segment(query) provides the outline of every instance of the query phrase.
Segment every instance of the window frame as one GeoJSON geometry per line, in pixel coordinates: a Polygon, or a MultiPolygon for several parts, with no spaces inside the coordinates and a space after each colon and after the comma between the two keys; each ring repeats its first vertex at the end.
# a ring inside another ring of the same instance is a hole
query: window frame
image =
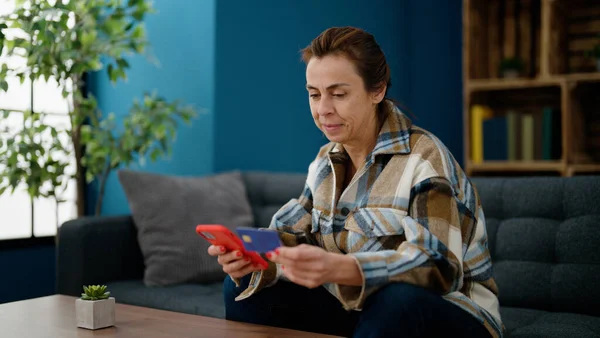
{"type": "MultiPolygon", "coordinates": [[[[30,247],[53,245],[57,242],[61,226],[71,220],[90,214],[86,201],[88,192],[88,185],[84,180],[74,179],[71,183],[75,185],[74,190],[74,201],[71,201],[74,205],[76,211],[73,218],[62,221],[56,228],[56,233],[52,235],[47,235],[35,236],[35,209],[36,201],[29,199],[31,216],[31,222],[30,227],[31,235],[28,237],[0,238],[0,251],[7,249],[14,249],[30,247]],[[78,207],[79,198],[83,199],[84,206],[81,212],[78,207]],[[79,191],[83,194],[81,197],[79,191]]],[[[54,111],[46,111],[46,109],[39,107],[39,102],[36,107],[35,98],[35,88],[37,81],[41,81],[41,79],[29,82],[30,92],[29,105],[28,109],[35,114],[43,114],[46,116],[69,116],[71,113],[67,110],[66,114],[54,111]]],[[[85,96],[87,96],[89,86],[87,81],[90,77],[87,72],[82,75],[82,85],[77,90],[85,96]]],[[[4,108],[0,107],[0,109],[8,110],[12,113],[23,114],[27,110],[4,108]]],[[[81,158],[75,152],[72,156],[74,157],[76,169],[81,158]]],[[[81,170],[80,177],[85,177],[85,168],[78,168],[81,170]]],[[[11,1],[9,0],[0,0],[0,4],[3,1],[11,1]]],[[[73,94],[73,87],[71,91],[73,94]]]]}
{"type": "MultiPolygon", "coordinates": [[[[7,249],[15,249],[31,247],[46,246],[55,243],[55,238],[57,238],[60,228],[64,222],[59,224],[54,235],[49,235],[35,236],[35,201],[30,199],[31,221],[30,227],[31,235],[28,237],[5,238],[0,238],[0,251],[7,249]]],[[[29,108],[35,115],[36,113],[33,109],[34,105],[35,85],[35,81],[29,81],[30,93],[29,108]]],[[[70,113],[65,114],[53,112],[40,112],[39,114],[43,114],[49,116],[69,116],[70,113]]],[[[88,78],[87,74],[83,75],[84,84],[80,90],[85,94],[87,91],[86,78],[88,78]]],[[[4,109],[9,111],[12,113],[22,114],[26,111],[18,109],[7,109],[0,107],[0,109],[4,109]]],[[[77,180],[72,181],[75,185],[75,198],[77,198],[77,180]]],[[[87,186],[84,186],[84,194],[86,194],[86,190],[87,186]]],[[[76,157],[75,159],[76,163],[78,160],[76,157]]],[[[75,204],[77,204],[77,200],[75,200],[75,204]]]]}

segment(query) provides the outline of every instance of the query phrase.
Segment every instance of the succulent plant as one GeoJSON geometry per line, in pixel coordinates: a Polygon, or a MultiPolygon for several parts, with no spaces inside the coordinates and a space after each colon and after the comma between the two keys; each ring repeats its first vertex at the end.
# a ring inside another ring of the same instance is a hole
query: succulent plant
{"type": "Polygon", "coordinates": [[[90,285],[88,286],[83,286],[84,292],[82,295],[81,299],[86,300],[90,300],[92,301],[97,300],[108,299],[110,294],[111,293],[106,291],[107,287],[106,285],[90,285]]]}

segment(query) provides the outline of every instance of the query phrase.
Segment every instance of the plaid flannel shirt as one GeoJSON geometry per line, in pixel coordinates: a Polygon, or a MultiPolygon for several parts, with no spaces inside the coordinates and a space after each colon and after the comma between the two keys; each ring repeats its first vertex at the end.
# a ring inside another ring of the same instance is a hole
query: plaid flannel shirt
{"type": "MultiPolygon", "coordinates": [[[[356,260],[363,279],[363,286],[351,286],[332,284],[323,285],[348,309],[360,310],[366,298],[383,286],[392,282],[406,282],[437,291],[445,298],[477,318],[494,337],[501,337],[504,329],[499,312],[498,291],[492,275],[492,261],[488,250],[485,219],[476,190],[448,150],[434,135],[412,124],[406,116],[397,110],[386,119],[379,133],[376,145],[347,187],[343,190],[346,164],[349,158],[342,145],[332,142],[321,148],[316,158],[310,165],[305,187],[299,198],[291,200],[274,215],[269,228],[279,230],[285,245],[295,245],[294,234],[303,234],[313,243],[330,252],[352,255],[356,260]]],[[[272,262],[269,269],[253,273],[249,287],[238,297],[239,301],[277,282],[281,274],[272,262]]]]}

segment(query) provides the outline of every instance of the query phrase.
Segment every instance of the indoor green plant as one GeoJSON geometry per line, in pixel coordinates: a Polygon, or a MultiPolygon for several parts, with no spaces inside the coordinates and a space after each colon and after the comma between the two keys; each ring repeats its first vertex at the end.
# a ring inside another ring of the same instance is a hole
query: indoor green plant
{"type": "Polygon", "coordinates": [[[499,69],[501,75],[505,78],[515,78],[519,77],[523,75],[524,67],[524,61],[517,57],[511,57],[509,58],[505,58],[500,62],[499,69]]]}
{"type": "Polygon", "coordinates": [[[90,329],[98,329],[113,326],[115,322],[115,300],[112,296],[111,298],[106,285],[91,285],[87,286],[83,286],[84,292],[80,298],[76,299],[76,312],[77,326],[80,327],[90,329]]]}
{"type": "MultiPolygon", "coordinates": [[[[52,77],[59,83],[64,97],[72,97],[69,106],[69,128],[53,128],[43,123],[43,114],[28,112],[23,113],[23,122],[17,130],[0,130],[0,194],[13,191],[19,186],[25,186],[31,198],[54,197],[58,203],[68,181],[74,175],[77,179],[78,216],[84,215],[84,185],[97,178],[100,186],[95,213],[100,213],[105,182],[110,172],[121,165],[148,158],[153,161],[169,152],[179,121],[189,124],[196,115],[194,108],[182,106],[179,101],[169,102],[155,93],[145,93],[140,102],[134,104],[127,115],[118,122],[113,114],[102,115],[93,96],[82,91],[87,73],[106,70],[112,84],[127,79],[128,56],[146,53],[148,43],[143,22],[146,15],[155,11],[146,0],[88,0],[84,1],[50,0],[17,0],[18,8],[11,14],[0,18],[0,53],[25,58],[26,66],[20,67],[3,64],[0,68],[0,91],[7,91],[9,77],[42,81],[52,77]],[[72,154],[76,157],[76,171],[68,173],[68,160],[59,160],[72,154]],[[45,133],[44,144],[39,143],[45,133]]],[[[11,113],[7,111],[2,114],[7,119],[11,113]]]]}
{"type": "Polygon", "coordinates": [[[108,286],[104,285],[91,285],[89,286],[83,286],[84,293],[83,294],[82,292],[81,299],[86,300],[97,300],[108,299],[110,295],[110,292],[106,291],[108,286]]]}

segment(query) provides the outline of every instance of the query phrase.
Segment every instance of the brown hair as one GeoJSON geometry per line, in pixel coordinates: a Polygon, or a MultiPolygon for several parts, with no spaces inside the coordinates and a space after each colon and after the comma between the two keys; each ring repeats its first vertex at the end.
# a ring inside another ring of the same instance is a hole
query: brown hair
{"type": "Polygon", "coordinates": [[[383,123],[388,114],[392,111],[393,107],[387,103],[387,92],[391,86],[391,82],[390,69],[386,61],[385,55],[375,40],[372,34],[358,28],[352,27],[333,27],[324,31],[302,50],[302,59],[307,65],[312,57],[321,58],[328,55],[336,55],[343,56],[350,60],[356,68],[358,74],[362,79],[368,92],[375,92],[381,89],[383,85],[387,85],[385,97],[378,105],[377,110],[377,117],[379,124],[383,123]]]}

